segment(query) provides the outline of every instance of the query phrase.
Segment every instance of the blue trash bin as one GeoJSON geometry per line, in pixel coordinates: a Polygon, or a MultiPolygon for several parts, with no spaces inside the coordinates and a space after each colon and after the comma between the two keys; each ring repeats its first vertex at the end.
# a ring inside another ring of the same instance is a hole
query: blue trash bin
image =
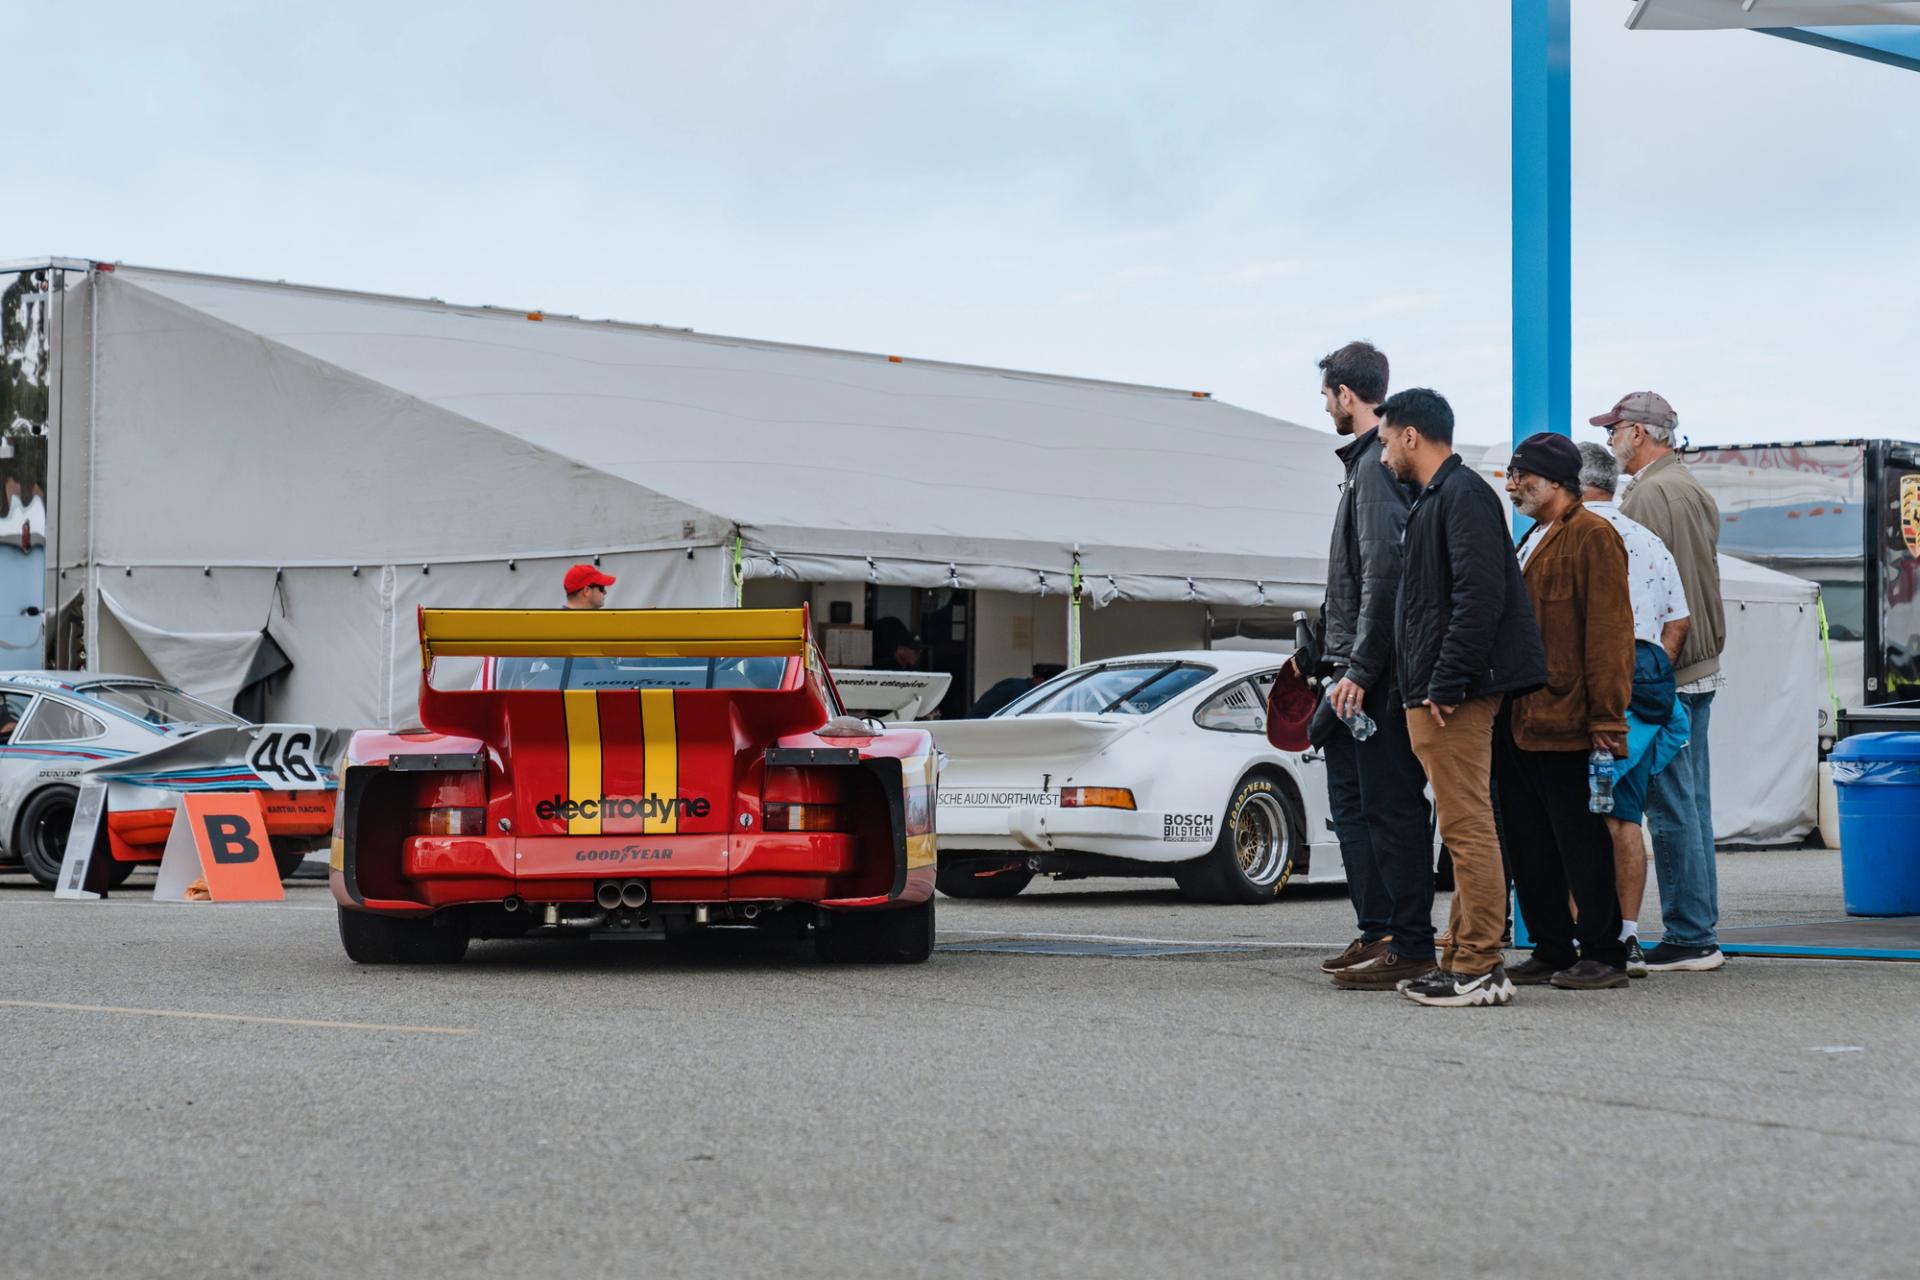
{"type": "Polygon", "coordinates": [[[1839,813],[1844,904],[1847,914],[1862,916],[1920,915],[1920,732],[1883,732],[1847,737],[1836,746],[1830,757],[1839,813]]]}

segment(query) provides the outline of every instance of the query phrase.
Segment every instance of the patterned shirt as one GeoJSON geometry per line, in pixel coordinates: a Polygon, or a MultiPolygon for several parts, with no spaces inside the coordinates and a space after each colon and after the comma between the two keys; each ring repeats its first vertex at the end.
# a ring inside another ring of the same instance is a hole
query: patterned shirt
{"type": "Polygon", "coordinates": [[[1669,550],[1652,531],[1621,513],[1615,503],[1586,502],[1587,509],[1608,520],[1620,535],[1628,553],[1630,596],[1636,639],[1658,644],[1665,623],[1690,617],[1677,563],[1669,550]]]}

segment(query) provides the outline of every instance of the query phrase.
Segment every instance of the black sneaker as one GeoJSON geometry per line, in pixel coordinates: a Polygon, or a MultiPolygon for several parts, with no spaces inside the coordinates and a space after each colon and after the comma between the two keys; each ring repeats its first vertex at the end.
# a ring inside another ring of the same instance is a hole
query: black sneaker
{"type": "Polygon", "coordinates": [[[1514,985],[1546,985],[1556,971],[1556,967],[1531,955],[1528,959],[1516,965],[1506,968],[1505,973],[1514,985]]]}
{"type": "Polygon", "coordinates": [[[1649,971],[1648,966],[1637,936],[1630,936],[1627,942],[1626,970],[1630,978],[1645,978],[1649,971]]]}
{"type": "Polygon", "coordinates": [[[1625,968],[1616,968],[1597,960],[1583,959],[1568,968],[1553,974],[1550,980],[1553,987],[1570,990],[1597,990],[1626,987],[1630,981],[1625,968]]]}
{"type": "Polygon", "coordinates": [[[1717,970],[1725,965],[1725,956],[1717,946],[1691,947],[1667,943],[1663,941],[1644,954],[1645,966],[1649,972],[1693,972],[1717,970]]]}
{"type": "Polygon", "coordinates": [[[1403,990],[1405,997],[1419,1004],[1440,1007],[1466,1007],[1507,1005],[1513,1000],[1514,987],[1503,967],[1496,966],[1491,972],[1479,975],[1471,975],[1445,970],[1436,970],[1429,975],[1410,981],[1403,990]]]}

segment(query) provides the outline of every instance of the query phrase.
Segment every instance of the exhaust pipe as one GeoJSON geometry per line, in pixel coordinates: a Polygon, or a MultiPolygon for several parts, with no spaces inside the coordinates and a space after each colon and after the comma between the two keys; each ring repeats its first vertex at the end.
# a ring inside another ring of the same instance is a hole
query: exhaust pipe
{"type": "Polygon", "coordinates": [[[502,902],[502,909],[508,913],[517,913],[523,905],[522,899],[517,895],[508,895],[502,902]]]}
{"type": "Polygon", "coordinates": [[[758,904],[747,904],[741,910],[741,914],[743,918],[750,921],[756,919],[762,910],[758,904]]]}
{"type": "Polygon", "coordinates": [[[647,883],[637,880],[628,880],[620,888],[620,903],[628,908],[638,908],[646,905],[650,896],[647,883]]]}
{"type": "Polygon", "coordinates": [[[601,908],[610,911],[622,905],[622,888],[616,881],[602,881],[596,886],[595,901],[601,908]]]}

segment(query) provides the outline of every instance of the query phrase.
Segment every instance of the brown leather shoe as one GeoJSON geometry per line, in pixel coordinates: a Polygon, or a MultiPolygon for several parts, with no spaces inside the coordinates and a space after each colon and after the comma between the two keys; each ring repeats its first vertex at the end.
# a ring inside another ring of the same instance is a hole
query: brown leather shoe
{"type": "Polygon", "coordinates": [[[1431,955],[1418,961],[1403,957],[1389,950],[1376,959],[1349,967],[1333,974],[1333,985],[1343,990],[1366,990],[1395,991],[1405,982],[1425,975],[1435,968],[1435,958],[1431,955]]]}
{"type": "Polygon", "coordinates": [[[1556,966],[1531,957],[1518,964],[1506,966],[1505,971],[1509,980],[1516,986],[1548,984],[1556,971],[1556,966]]]}
{"type": "Polygon", "coordinates": [[[1627,987],[1630,983],[1626,968],[1615,968],[1593,959],[1583,959],[1551,976],[1551,984],[1557,988],[1571,990],[1596,990],[1627,987]]]}
{"type": "Polygon", "coordinates": [[[1391,939],[1389,935],[1370,943],[1365,941],[1363,937],[1356,937],[1343,952],[1322,962],[1321,967],[1322,972],[1331,974],[1378,958],[1386,953],[1391,939]]]}

